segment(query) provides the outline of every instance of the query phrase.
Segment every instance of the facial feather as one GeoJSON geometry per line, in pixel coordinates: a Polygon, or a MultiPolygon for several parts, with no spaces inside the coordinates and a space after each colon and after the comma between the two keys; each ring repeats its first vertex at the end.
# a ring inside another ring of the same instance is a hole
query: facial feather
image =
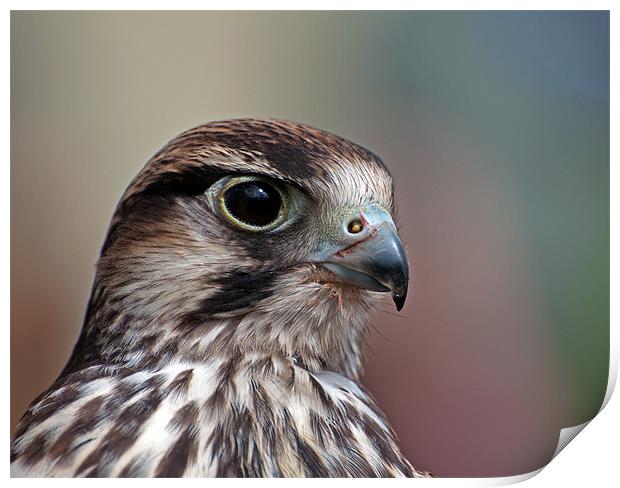
{"type": "Polygon", "coordinates": [[[217,318],[243,315],[236,326],[233,346],[241,350],[277,351],[289,355],[301,351],[308,364],[321,363],[355,376],[360,359],[358,343],[363,333],[366,316],[376,297],[370,292],[321,284],[322,271],[302,259],[324,234],[322,229],[344,208],[360,206],[366,202],[375,202],[387,208],[393,207],[392,181],[381,160],[370,152],[341,138],[303,125],[277,121],[248,120],[228,123],[212,123],[189,131],[174,139],[152,158],[126,191],[116,210],[97,270],[97,284],[105,298],[105,307],[132,315],[132,323],[110,324],[86,321],[87,332],[95,336],[102,353],[110,361],[118,351],[127,359],[129,350],[106,344],[108,337],[117,343],[131,344],[158,333],[154,351],[173,340],[177,330],[212,322],[217,318]],[[280,232],[263,234],[239,232],[216,216],[204,198],[204,192],[221,174],[256,174],[286,181],[301,189],[307,197],[303,214],[297,221],[280,232]],[[132,328],[137,322],[150,325],[132,328]]]}

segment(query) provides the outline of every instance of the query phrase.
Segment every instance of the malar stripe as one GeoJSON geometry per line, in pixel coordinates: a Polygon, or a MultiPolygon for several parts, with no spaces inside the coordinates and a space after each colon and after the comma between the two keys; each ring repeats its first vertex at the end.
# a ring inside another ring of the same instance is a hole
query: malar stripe
{"type": "Polygon", "coordinates": [[[274,291],[274,282],[281,274],[275,271],[245,270],[234,270],[212,281],[220,287],[214,294],[201,302],[199,309],[188,314],[183,318],[193,323],[202,323],[216,315],[246,308],[259,302],[271,296],[274,291]]]}

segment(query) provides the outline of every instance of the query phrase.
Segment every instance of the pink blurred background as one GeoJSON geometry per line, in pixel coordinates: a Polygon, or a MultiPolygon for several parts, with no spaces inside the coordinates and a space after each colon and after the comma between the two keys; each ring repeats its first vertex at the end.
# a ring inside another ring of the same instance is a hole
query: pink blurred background
{"type": "Polygon", "coordinates": [[[374,319],[368,347],[365,381],[394,425],[406,453],[415,465],[441,476],[505,476],[529,472],[546,464],[555,450],[560,428],[590,420],[601,404],[607,382],[609,331],[609,15],[605,12],[438,13],[434,12],[352,13],[123,13],[12,12],[11,26],[11,429],[32,399],[52,382],[66,361],[79,332],[102,239],[115,204],[130,179],[159,147],[182,130],[210,120],[243,116],[270,116],[305,122],[352,139],[381,155],[396,179],[400,226],[414,268],[410,297],[402,314],[396,314],[388,301],[374,319]]]}

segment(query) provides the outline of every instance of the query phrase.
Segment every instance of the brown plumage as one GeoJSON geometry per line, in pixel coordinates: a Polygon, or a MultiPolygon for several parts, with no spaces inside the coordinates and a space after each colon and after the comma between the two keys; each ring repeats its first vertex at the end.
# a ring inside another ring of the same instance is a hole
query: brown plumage
{"type": "Polygon", "coordinates": [[[206,124],[179,135],[157,153],[131,183],[117,206],[103,247],[82,332],[69,361],[56,382],[34,401],[20,422],[11,447],[13,476],[421,476],[400,453],[393,431],[367,391],[358,383],[361,367],[361,344],[368,316],[383,292],[391,292],[399,310],[406,297],[408,265],[391,216],[394,207],[392,180],[381,160],[369,151],[335,135],[300,124],[275,120],[243,119],[206,124]]]}

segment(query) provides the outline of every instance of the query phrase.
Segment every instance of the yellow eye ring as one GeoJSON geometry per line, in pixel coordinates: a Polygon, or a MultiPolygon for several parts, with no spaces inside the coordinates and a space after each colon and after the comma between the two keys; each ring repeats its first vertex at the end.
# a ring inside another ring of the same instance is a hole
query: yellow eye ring
{"type": "Polygon", "coordinates": [[[276,184],[264,178],[251,176],[229,178],[222,186],[217,195],[217,204],[222,215],[230,222],[241,229],[257,232],[266,232],[279,226],[286,218],[288,211],[288,199],[285,193],[276,184]]]}

